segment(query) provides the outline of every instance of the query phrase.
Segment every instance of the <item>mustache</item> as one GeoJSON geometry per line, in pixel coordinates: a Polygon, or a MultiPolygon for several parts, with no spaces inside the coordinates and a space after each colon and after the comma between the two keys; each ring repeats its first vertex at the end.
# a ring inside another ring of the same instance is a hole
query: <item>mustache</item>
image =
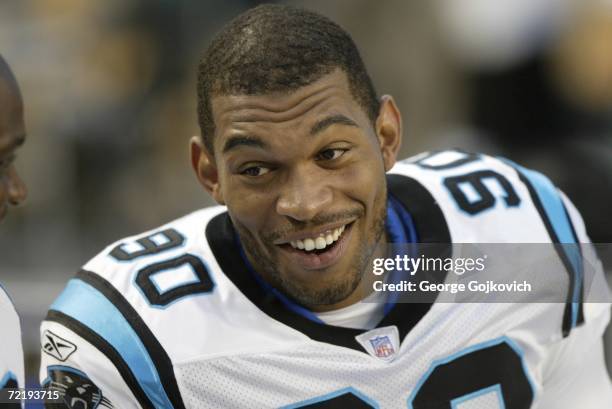
{"type": "Polygon", "coordinates": [[[291,234],[297,233],[306,229],[315,229],[320,226],[362,217],[365,213],[364,209],[356,209],[335,213],[318,215],[307,222],[295,221],[290,222],[292,225],[272,231],[263,235],[262,236],[265,241],[273,241],[281,239],[291,234]]]}

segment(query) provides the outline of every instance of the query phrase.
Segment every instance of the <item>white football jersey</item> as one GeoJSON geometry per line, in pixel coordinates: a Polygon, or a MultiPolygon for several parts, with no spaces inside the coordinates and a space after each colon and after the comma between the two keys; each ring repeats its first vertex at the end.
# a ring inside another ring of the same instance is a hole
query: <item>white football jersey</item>
{"type": "MultiPolygon", "coordinates": [[[[559,254],[559,274],[567,278],[567,303],[396,303],[374,329],[364,330],[327,325],[292,311],[257,283],[241,255],[237,235],[224,207],[213,207],[197,211],[154,230],[113,243],[85,265],[51,307],[41,329],[42,345],[41,384],[64,393],[69,407],[160,408],[277,408],[548,409],[577,408],[596,409],[612,407],[612,388],[604,366],[601,336],[609,320],[610,305],[603,303],[585,303],[581,281],[559,254]]],[[[428,153],[397,164],[387,176],[389,193],[410,213],[419,243],[567,243],[588,241],[581,219],[569,202],[541,175],[492,157],[455,151],[428,153]]],[[[601,270],[594,286],[607,293],[601,270]]]]}
{"type": "MultiPolygon", "coordinates": [[[[1,284],[0,287],[0,389],[7,388],[22,388],[25,386],[24,381],[24,366],[21,336],[20,321],[14,306],[1,284]]],[[[21,407],[19,404],[14,404],[15,409],[21,407]]],[[[7,408],[12,407],[7,402],[7,408]]]]}

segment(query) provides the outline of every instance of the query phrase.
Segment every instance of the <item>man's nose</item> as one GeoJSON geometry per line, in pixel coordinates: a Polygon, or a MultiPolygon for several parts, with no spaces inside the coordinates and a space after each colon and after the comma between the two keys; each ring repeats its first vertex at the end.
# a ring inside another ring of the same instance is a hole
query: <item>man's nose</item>
{"type": "Polygon", "coordinates": [[[7,177],[8,177],[8,200],[10,204],[14,205],[18,205],[26,199],[27,195],[27,189],[25,184],[19,175],[14,165],[9,169],[7,177]]]}
{"type": "Polygon", "coordinates": [[[333,193],[326,177],[315,169],[306,166],[292,172],[292,173],[281,190],[276,206],[277,213],[299,221],[309,221],[330,207],[333,199],[333,193]]]}

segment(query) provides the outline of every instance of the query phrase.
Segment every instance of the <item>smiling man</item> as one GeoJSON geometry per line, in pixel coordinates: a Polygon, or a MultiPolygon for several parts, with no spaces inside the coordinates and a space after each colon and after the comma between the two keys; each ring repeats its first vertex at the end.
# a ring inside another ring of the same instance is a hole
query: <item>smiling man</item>
{"type": "MultiPolygon", "coordinates": [[[[16,170],[14,163],[17,150],[25,142],[25,130],[22,98],[15,78],[5,60],[0,55],[0,221],[5,217],[10,205],[18,205],[26,198],[26,189],[16,170]]],[[[10,299],[2,287],[1,279],[2,273],[0,271],[0,389],[9,388],[24,387],[24,368],[20,326],[19,318],[10,299]]],[[[15,403],[14,407],[21,407],[15,403]]]]}
{"type": "MultiPolygon", "coordinates": [[[[376,252],[380,258],[385,237],[386,193],[385,173],[394,163],[400,140],[400,117],[392,98],[384,97],[380,106],[380,119],[368,114],[351,93],[350,80],[339,67],[328,73],[321,69],[320,79],[289,93],[277,89],[269,95],[223,95],[212,99],[212,120],[216,142],[194,138],[192,142],[192,161],[202,184],[210,191],[217,202],[227,205],[230,216],[248,260],[261,277],[302,305],[314,310],[332,310],[355,303],[369,294],[373,283],[363,275],[376,252]]],[[[368,108],[378,116],[379,102],[364,84],[368,108]]],[[[266,84],[263,78],[253,78],[251,82],[274,89],[274,84],[266,84]]],[[[232,89],[222,93],[241,94],[244,90],[232,89]]]]}
{"type": "MultiPolygon", "coordinates": [[[[588,241],[582,222],[570,202],[541,175],[494,158],[457,151],[432,152],[396,164],[401,137],[401,116],[391,96],[378,98],[354,43],[339,26],[318,14],[286,6],[269,5],[255,8],[234,19],[217,35],[200,62],[198,80],[199,119],[202,135],[191,140],[191,162],[200,183],[221,206],[200,210],[158,228],[113,244],[85,265],[54,303],[42,327],[43,358],[40,377],[44,387],[64,393],[67,402],[87,402],[87,407],[148,408],[488,408],[602,408],[612,402],[612,390],[603,363],[601,334],[609,319],[609,305],[583,303],[582,280],[563,252],[549,262],[564,282],[569,299],[556,303],[444,303],[425,298],[418,303],[401,303],[388,294],[373,292],[373,260],[391,256],[388,244],[431,243],[543,243],[588,241]]],[[[595,285],[605,293],[605,283],[595,285]]]]}

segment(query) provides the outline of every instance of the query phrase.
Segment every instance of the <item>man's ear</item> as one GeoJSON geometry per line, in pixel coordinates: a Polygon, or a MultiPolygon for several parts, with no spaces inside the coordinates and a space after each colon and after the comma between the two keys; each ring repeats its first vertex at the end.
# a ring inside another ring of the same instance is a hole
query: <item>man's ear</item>
{"type": "Polygon", "coordinates": [[[401,114],[393,98],[389,95],[381,96],[379,114],[375,126],[376,132],[384,162],[385,171],[390,170],[395,163],[401,145],[402,133],[402,123],[401,114]]]}
{"type": "Polygon", "coordinates": [[[204,145],[202,139],[198,136],[193,136],[190,141],[190,153],[192,166],[200,183],[218,204],[225,205],[221,191],[218,171],[217,169],[215,160],[213,156],[204,145]]]}

